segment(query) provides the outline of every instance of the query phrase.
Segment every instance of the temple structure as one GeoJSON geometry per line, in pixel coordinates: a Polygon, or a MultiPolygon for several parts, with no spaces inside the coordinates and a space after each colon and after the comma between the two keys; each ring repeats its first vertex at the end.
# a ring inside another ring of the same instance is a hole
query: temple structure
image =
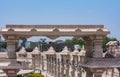
{"type": "MultiPolygon", "coordinates": [[[[34,52],[29,53],[29,54],[24,51],[24,49],[23,47],[21,53],[17,53],[20,57],[24,57],[32,55],[30,60],[28,58],[25,64],[31,64],[35,66],[34,69],[46,70],[47,70],[47,72],[55,77],[64,77],[65,74],[66,76],[67,77],[82,77],[82,70],[84,70],[86,74],[85,77],[102,77],[102,76],[105,70],[109,68],[110,69],[114,68],[118,69],[119,72],[120,70],[120,63],[118,58],[105,58],[103,55],[102,45],[102,41],[106,35],[110,33],[107,29],[105,29],[103,25],[6,25],[6,27],[0,29],[0,33],[6,40],[7,41],[8,57],[11,61],[11,65],[4,67],[0,66],[0,69],[3,69],[9,77],[15,77],[16,74],[17,73],[12,71],[19,71],[19,69],[23,69],[22,67],[24,63],[23,61],[21,65],[20,65],[17,63],[17,59],[15,50],[15,46],[18,38],[21,37],[30,38],[28,37],[35,36],[46,36],[50,38],[56,38],[60,36],[68,36],[79,37],[83,38],[86,44],[84,49],[80,50],[82,51],[80,52],[76,49],[72,52],[71,53],[65,45],[65,48],[60,52],[56,52],[53,47],[51,47],[45,52],[41,52],[35,48],[34,52]],[[19,65],[19,68],[13,68],[16,66],[14,65],[15,63],[17,67],[19,65]],[[11,75],[11,73],[14,73],[14,76],[11,75]],[[33,62],[31,63],[29,63],[29,61],[33,62]]],[[[27,69],[29,67],[23,67],[27,69]]],[[[31,65],[27,65],[25,66],[29,66],[31,65]]]]}

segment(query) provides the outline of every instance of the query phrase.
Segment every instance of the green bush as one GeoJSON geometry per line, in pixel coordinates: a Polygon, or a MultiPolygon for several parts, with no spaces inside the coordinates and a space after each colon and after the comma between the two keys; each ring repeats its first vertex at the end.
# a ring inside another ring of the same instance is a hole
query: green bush
{"type": "Polygon", "coordinates": [[[31,73],[30,72],[29,77],[43,77],[45,76],[39,73],[31,73]]]}

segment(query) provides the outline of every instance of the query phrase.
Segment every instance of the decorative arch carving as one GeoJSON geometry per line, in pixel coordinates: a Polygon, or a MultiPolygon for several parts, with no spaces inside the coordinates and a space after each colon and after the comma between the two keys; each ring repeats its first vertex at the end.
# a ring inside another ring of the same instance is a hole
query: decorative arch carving
{"type": "Polygon", "coordinates": [[[103,32],[102,28],[98,28],[100,29],[97,29],[97,32],[103,32]]]}
{"type": "Polygon", "coordinates": [[[31,31],[38,31],[34,28],[32,28],[31,31]]]}
{"type": "Polygon", "coordinates": [[[81,29],[78,28],[74,31],[77,32],[81,32],[81,29]]]}
{"type": "Polygon", "coordinates": [[[52,32],[58,32],[60,31],[56,28],[52,30],[54,31],[52,32]]]}
{"type": "Polygon", "coordinates": [[[14,31],[14,29],[13,28],[9,28],[8,31],[14,31]]]}

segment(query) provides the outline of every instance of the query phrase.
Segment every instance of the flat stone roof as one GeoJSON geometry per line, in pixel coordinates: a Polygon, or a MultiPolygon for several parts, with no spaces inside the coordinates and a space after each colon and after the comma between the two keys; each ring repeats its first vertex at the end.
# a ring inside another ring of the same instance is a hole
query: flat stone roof
{"type": "Polygon", "coordinates": [[[52,28],[63,28],[61,27],[66,28],[76,28],[74,27],[79,28],[104,28],[104,25],[13,25],[15,24],[11,25],[13,24],[9,25],[10,24],[6,25],[6,28],[49,28],[47,27],[52,28]]]}
{"type": "Polygon", "coordinates": [[[28,37],[35,36],[46,36],[50,38],[56,38],[60,36],[73,36],[77,37],[75,36],[80,37],[87,36],[96,35],[105,36],[111,32],[105,28],[104,29],[104,25],[16,25],[12,24],[14,25],[6,25],[6,27],[5,28],[1,28],[0,30],[0,34],[4,36],[6,39],[7,35],[16,35],[17,38],[17,36],[19,37],[24,36],[28,37]]]}

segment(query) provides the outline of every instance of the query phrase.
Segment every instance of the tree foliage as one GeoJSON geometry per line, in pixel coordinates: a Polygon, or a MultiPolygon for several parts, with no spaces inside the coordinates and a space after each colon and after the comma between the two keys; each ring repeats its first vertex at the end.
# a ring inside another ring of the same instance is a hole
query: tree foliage
{"type": "MultiPolygon", "coordinates": [[[[85,41],[83,39],[77,38],[73,38],[68,40],[65,41],[65,43],[72,45],[77,44],[81,45],[79,46],[85,45],[85,41]]],[[[103,46],[101,47],[106,48],[106,44],[110,41],[119,41],[115,38],[107,37],[103,40],[102,45],[103,46]]]]}
{"type": "Polygon", "coordinates": [[[102,43],[102,47],[105,48],[106,48],[106,44],[110,41],[119,41],[115,38],[106,37],[103,41],[102,43]]]}
{"type": "Polygon", "coordinates": [[[81,46],[85,45],[85,43],[83,39],[79,38],[74,38],[70,39],[72,40],[68,39],[64,42],[71,45],[78,44],[81,46]]]}
{"type": "Polygon", "coordinates": [[[0,48],[4,48],[5,50],[7,47],[7,42],[3,41],[1,42],[0,43],[0,48]]]}
{"type": "Polygon", "coordinates": [[[21,37],[18,39],[24,41],[21,43],[22,44],[20,45],[25,47],[25,43],[27,42],[27,39],[23,37],[21,37]]]}

